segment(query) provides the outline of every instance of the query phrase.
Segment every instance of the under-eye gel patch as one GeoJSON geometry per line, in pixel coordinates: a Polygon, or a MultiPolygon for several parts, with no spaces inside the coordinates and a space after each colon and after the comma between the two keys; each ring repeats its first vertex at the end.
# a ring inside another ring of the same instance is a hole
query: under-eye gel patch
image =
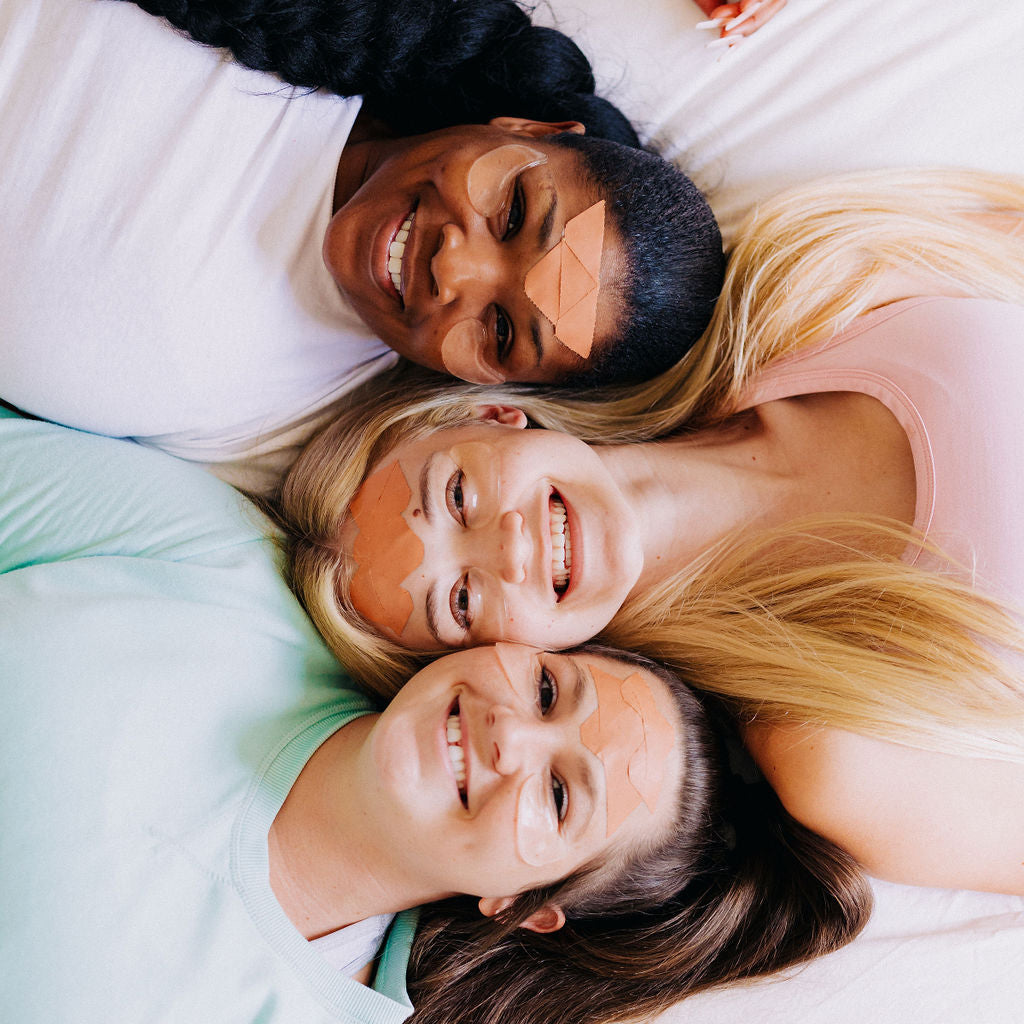
{"type": "Polygon", "coordinates": [[[597,708],[580,726],[581,741],[603,762],[605,770],[607,813],[606,836],[611,836],[641,802],[654,812],[663,783],[666,761],[675,744],[675,728],[659,711],[649,683],[637,672],[622,680],[590,664],[598,701],[597,708]]]}
{"type": "Polygon", "coordinates": [[[504,377],[485,362],[483,354],[487,341],[486,329],[480,320],[470,318],[461,321],[452,326],[442,342],[440,350],[441,360],[446,370],[452,375],[476,384],[495,384],[504,382],[504,377]]]}
{"type": "Polygon", "coordinates": [[[511,186],[515,178],[527,169],[547,162],[547,157],[542,152],[523,144],[507,144],[495,148],[478,157],[469,168],[467,179],[467,192],[471,205],[482,216],[490,218],[499,213],[503,204],[507,202],[511,186]]]}
{"type": "Polygon", "coordinates": [[[531,775],[522,782],[518,795],[516,809],[515,836],[517,853],[523,862],[534,867],[541,867],[556,862],[566,854],[565,843],[559,824],[553,801],[550,778],[547,773],[531,775]]]}
{"type": "Polygon", "coordinates": [[[561,343],[583,358],[587,358],[591,352],[596,325],[604,235],[605,201],[601,200],[570,220],[565,226],[562,238],[525,275],[524,288],[529,299],[553,325],[555,336],[561,343]]]}
{"type": "Polygon", "coordinates": [[[412,596],[400,584],[424,561],[424,546],[402,516],[413,492],[396,460],[370,475],[361,486],[349,509],[358,531],[353,546],[353,556],[358,566],[349,585],[352,605],[370,621],[398,635],[402,633],[413,610],[412,596]]]}

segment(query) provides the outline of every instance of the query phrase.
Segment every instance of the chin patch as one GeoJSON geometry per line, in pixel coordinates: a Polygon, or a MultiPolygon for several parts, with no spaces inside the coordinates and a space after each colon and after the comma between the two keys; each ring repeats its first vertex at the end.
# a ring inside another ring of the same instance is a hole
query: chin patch
{"type": "Polygon", "coordinates": [[[562,344],[583,358],[588,358],[593,346],[600,286],[600,276],[604,239],[605,201],[601,200],[570,220],[565,226],[562,238],[525,275],[524,288],[529,299],[553,325],[555,336],[562,344]]]}
{"type": "Polygon", "coordinates": [[[589,663],[598,699],[597,709],[580,725],[581,740],[602,762],[605,769],[607,811],[606,836],[611,836],[642,802],[653,813],[663,785],[666,762],[676,742],[674,726],[659,711],[649,682],[637,672],[622,680],[589,663]]]}
{"type": "Polygon", "coordinates": [[[404,629],[413,610],[413,598],[400,584],[423,563],[424,545],[406,523],[403,514],[413,493],[402,472],[399,462],[395,461],[375,472],[364,481],[350,507],[351,518],[358,528],[352,551],[357,567],[350,584],[350,595],[353,606],[371,622],[399,636],[404,629]]]}

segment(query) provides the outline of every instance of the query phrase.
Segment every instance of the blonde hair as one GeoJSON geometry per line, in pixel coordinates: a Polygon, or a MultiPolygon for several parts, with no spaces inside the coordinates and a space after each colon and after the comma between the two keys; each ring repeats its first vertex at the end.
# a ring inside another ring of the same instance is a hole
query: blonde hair
{"type": "MultiPolygon", "coordinates": [[[[722,296],[704,338],[676,367],[647,384],[592,393],[460,386],[408,368],[372,383],[342,417],[310,443],[284,484],[279,509],[291,533],[292,582],[328,642],[355,675],[384,695],[391,693],[423,659],[380,637],[347,603],[346,573],[337,540],[348,505],[369,469],[398,443],[471,419],[475,403],[517,404],[537,426],[565,431],[590,444],[640,442],[719,422],[730,415],[751,377],[765,364],[815,340],[830,337],[877,303],[879,281],[886,270],[924,271],[953,292],[1024,303],[1022,244],[977,215],[1024,211],[1024,180],[958,170],[865,172],[831,179],[781,194],[749,215],[731,255],[722,296]]],[[[824,723],[934,749],[1018,758],[1022,749],[1020,664],[1000,651],[1024,652],[1021,634],[1008,612],[951,575],[932,573],[866,554],[850,539],[852,530],[905,538],[911,532],[900,526],[849,520],[799,529],[793,525],[721,549],[623,606],[600,639],[668,662],[698,686],[728,698],[741,716],[824,723]],[[833,562],[808,558],[809,537],[819,544],[831,531],[833,562]]]]}

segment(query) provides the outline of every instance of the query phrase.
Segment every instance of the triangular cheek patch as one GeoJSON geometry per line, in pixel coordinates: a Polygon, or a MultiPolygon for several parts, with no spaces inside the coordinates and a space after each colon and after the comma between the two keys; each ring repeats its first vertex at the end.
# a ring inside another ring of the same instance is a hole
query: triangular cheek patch
{"type": "Polygon", "coordinates": [[[580,261],[566,244],[561,247],[561,266],[560,289],[557,318],[560,328],[564,330],[564,326],[561,322],[580,302],[590,295],[597,296],[598,291],[592,278],[580,261]]]}
{"type": "Polygon", "coordinates": [[[603,251],[605,204],[603,199],[570,220],[565,226],[561,240],[528,271],[524,280],[526,294],[553,326],[556,338],[565,346],[583,358],[587,358],[592,350],[600,285],[600,273],[603,251]]]}
{"type": "Polygon", "coordinates": [[[412,493],[397,460],[373,474],[364,481],[351,505],[352,518],[359,531],[353,545],[353,556],[358,564],[350,584],[350,594],[353,606],[370,621],[398,635],[402,633],[413,610],[412,596],[400,585],[424,560],[424,546],[406,522],[403,515],[412,493]]]}

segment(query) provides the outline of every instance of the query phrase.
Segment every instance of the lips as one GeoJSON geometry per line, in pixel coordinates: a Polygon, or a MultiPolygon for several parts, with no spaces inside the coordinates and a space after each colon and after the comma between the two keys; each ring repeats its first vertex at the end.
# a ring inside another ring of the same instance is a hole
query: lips
{"type": "Polygon", "coordinates": [[[560,494],[553,490],[548,500],[549,524],[551,539],[551,571],[552,587],[560,601],[568,589],[572,578],[573,558],[573,549],[572,534],[565,505],[560,494]]]}
{"type": "Polygon", "coordinates": [[[387,236],[382,255],[383,270],[381,276],[382,283],[386,291],[395,298],[403,309],[408,277],[406,268],[411,250],[411,235],[416,213],[416,204],[387,236]]]}
{"type": "Polygon", "coordinates": [[[452,767],[462,807],[468,807],[467,769],[465,751],[462,742],[462,721],[459,701],[457,697],[449,711],[446,726],[447,751],[452,767]]]}

